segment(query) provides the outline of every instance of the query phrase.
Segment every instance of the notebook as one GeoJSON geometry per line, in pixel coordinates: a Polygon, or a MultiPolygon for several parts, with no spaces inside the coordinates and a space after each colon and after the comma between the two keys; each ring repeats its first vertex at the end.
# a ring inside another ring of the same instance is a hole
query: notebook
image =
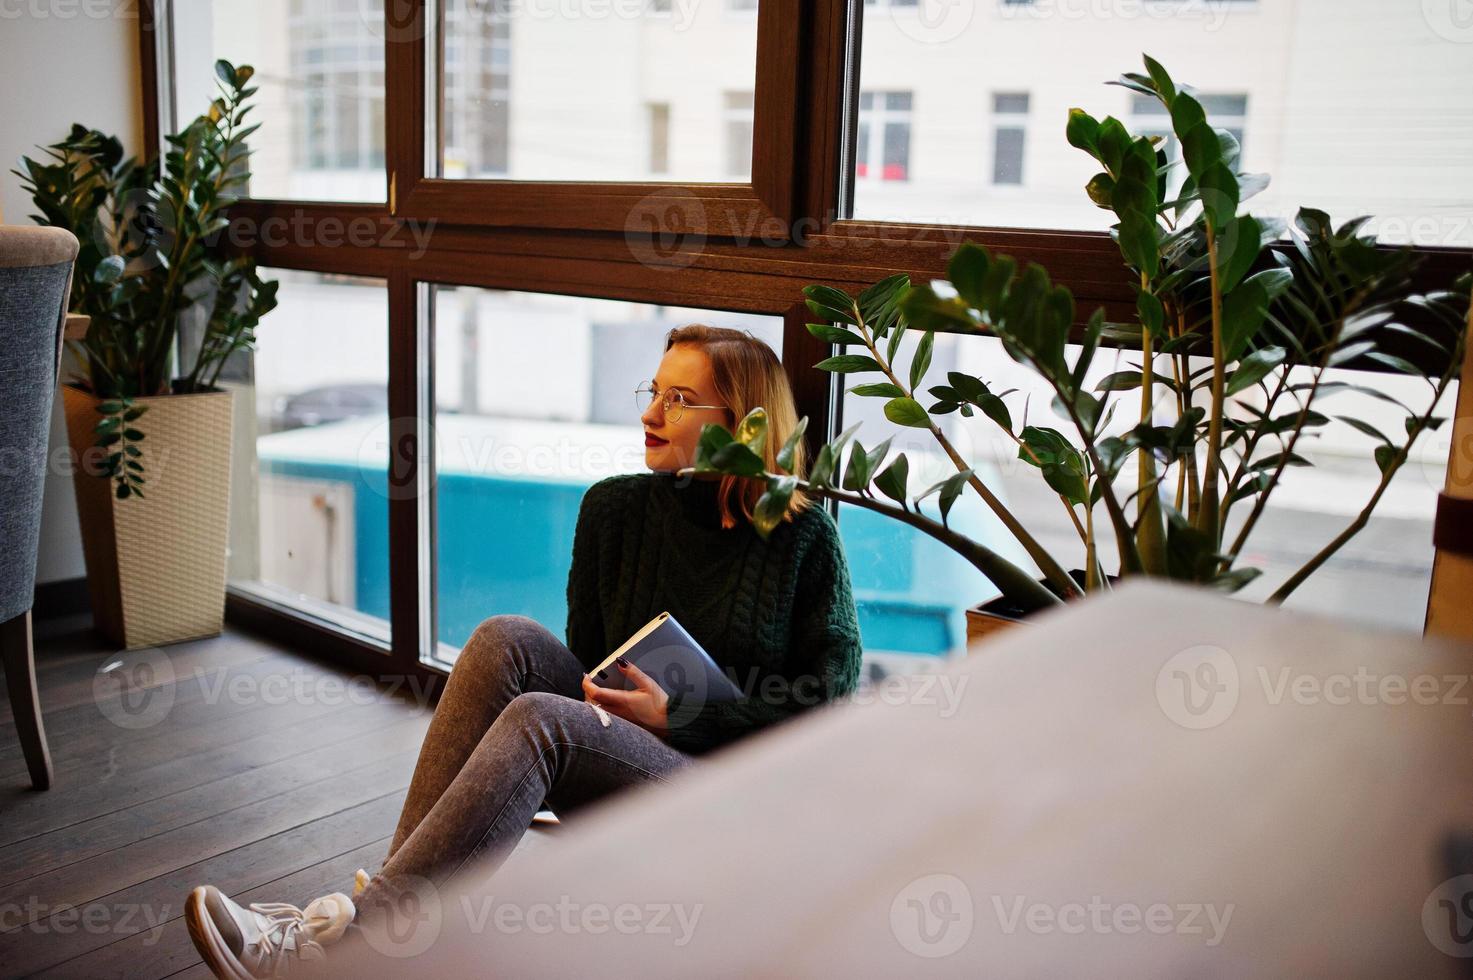
{"type": "Polygon", "coordinates": [[[741,691],[725,674],[710,656],[667,610],[656,616],[589,673],[596,686],[621,690],[631,689],[632,685],[614,662],[621,655],[649,675],[670,695],[681,693],[703,702],[731,701],[741,697],[741,691]]]}

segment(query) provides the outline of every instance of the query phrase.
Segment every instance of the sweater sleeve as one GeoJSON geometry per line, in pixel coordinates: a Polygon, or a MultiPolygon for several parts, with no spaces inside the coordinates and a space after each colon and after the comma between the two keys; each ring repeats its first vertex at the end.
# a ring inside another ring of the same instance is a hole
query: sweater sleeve
{"type": "Polygon", "coordinates": [[[679,694],[671,698],[666,712],[671,720],[667,743],[688,754],[703,754],[752,732],[790,718],[815,705],[852,694],[858,683],[862,646],[848,569],[835,523],[825,511],[818,516],[819,534],[802,560],[795,589],[793,619],[787,658],[780,672],[762,680],[742,698],[734,701],[707,703],[683,703],[679,694]]]}
{"type": "Polygon", "coordinates": [[[599,599],[599,561],[598,542],[600,503],[602,496],[596,483],[586,491],[581,502],[575,528],[571,562],[566,593],[567,609],[566,645],[587,670],[597,666],[609,652],[604,649],[605,635],[599,599]]]}

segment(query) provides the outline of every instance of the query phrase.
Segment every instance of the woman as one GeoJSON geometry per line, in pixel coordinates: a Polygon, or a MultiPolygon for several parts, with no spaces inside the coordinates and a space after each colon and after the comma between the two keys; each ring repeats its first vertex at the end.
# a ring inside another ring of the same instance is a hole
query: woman
{"type": "MultiPolygon", "coordinates": [[[[860,666],[860,638],[845,559],[832,518],[797,492],[783,521],[764,542],[749,525],[763,484],[730,476],[708,481],[676,477],[674,472],[693,463],[702,425],[715,422],[730,429],[755,405],[767,408],[770,431],[763,451],[769,468],[797,422],[793,396],[781,364],[769,346],[745,332],[694,324],[670,331],[655,379],[640,388],[648,472],[607,478],[586,491],[577,520],[568,588],[567,645],[530,618],[502,615],[484,621],[467,642],[448,679],[423,744],[392,845],[379,875],[359,871],[353,899],[338,892],[299,907],[276,903],[236,904],[211,885],[194,889],[186,905],[189,930],[203,958],[220,977],[270,976],[294,957],[317,957],[353,923],[371,929],[406,888],[438,885],[474,861],[482,870],[505,859],[545,800],[560,816],[621,789],[664,780],[702,755],[854,689],[860,666]],[[586,673],[660,611],[668,610],[711,654],[745,694],[733,703],[678,703],[632,665],[619,664],[633,683],[625,692],[593,686],[586,673]]],[[[801,447],[792,472],[805,472],[801,447]]]]}

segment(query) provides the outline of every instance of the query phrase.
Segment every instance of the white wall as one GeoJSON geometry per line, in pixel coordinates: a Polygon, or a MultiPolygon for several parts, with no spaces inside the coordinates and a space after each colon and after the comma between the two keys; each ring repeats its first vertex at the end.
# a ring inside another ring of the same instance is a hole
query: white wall
{"type": "MultiPolygon", "coordinates": [[[[138,53],[137,5],[86,0],[76,3],[0,5],[0,169],[0,220],[13,224],[30,224],[34,207],[11,171],[23,155],[39,158],[35,145],[57,142],[75,121],[117,135],[128,154],[137,154],[142,146],[141,77],[138,53]]],[[[81,577],[85,572],[70,476],[53,462],[46,481],[37,583],[81,577]]],[[[53,409],[50,458],[55,461],[67,442],[59,396],[53,409]]],[[[63,377],[76,368],[69,360],[63,364],[63,377]]]]}

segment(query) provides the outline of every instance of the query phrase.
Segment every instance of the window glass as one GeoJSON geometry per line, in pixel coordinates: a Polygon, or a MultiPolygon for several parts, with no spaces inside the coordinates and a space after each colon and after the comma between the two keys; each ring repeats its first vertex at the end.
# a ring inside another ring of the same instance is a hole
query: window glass
{"type": "MultiPolygon", "coordinates": [[[[1064,139],[1068,112],[1073,106],[1122,119],[1134,132],[1163,136],[1173,160],[1181,155],[1160,104],[1104,82],[1141,69],[1142,50],[1161,60],[1180,82],[1193,84],[1212,123],[1231,132],[1243,146],[1243,170],[1270,173],[1274,183],[1248,206],[1257,214],[1289,216],[1301,205],[1327,210],[1337,221],[1368,213],[1383,241],[1473,247],[1473,104],[1462,93],[1473,89],[1472,33],[1438,4],[1275,4],[1233,0],[1101,5],[1048,0],[970,4],[866,2],[859,64],[852,216],[860,219],[1047,229],[1105,230],[1113,216],[1091,205],[1083,189],[1098,167],[1064,139]],[[890,93],[907,93],[908,160],[904,180],[886,179],[890,93]]],[[[1420,629],[1431,562],[1431,522],[1449,448],[1447,426],[1421,440],[1363,533],[1293,595],[1291,606],[1407,630],[1420,629]]],[[[1265,571],[1242,595],[1265,596],[1356,517],[1379,483],[1371,438],[1337,425],[1304,449],[1314,468],[1289,468],[1244,558],[1265,571]]],[[[1074,534],[1066,513],[1005,437],[985,420],[948,416],[944,427],[969,461],[991,470],[998,491],[1055,554],[1068,554],[1074,534]]],[[[910,632],[870,625],[864,640],[908,656],[961,648],[964,609],[995,593],[982,577],[965,568],[915,587],[938,601],[931,627],[910,632]]],[[[1035,378],[986,339],[938,337],[932,376],[941,377],[944,363],[981,377],[995,390],[1019,389],[1010,401],[1016,419],[1028,405],[1031,422],[1068,431],[1035,378]]],[[[857,560],[860,577],[886,574],[884,555],[934,544],[906,527],[885,522],[888,541],[857,560]]],[[[1425,403],[1426,385],[1401,376],[1355,372],[1350,379],[1412,404],[1425,403]]],[[[1402,424],[1373,396],[1346,392],[1333,407],[1384,429],[1402,424]]],[[[891,430],[875,400],[845,395],[844,422],[866,417],[870,446],[891,430]]],[[[989,531],[988,514],[964,515],[994,547],[1013,539],[989,531]]],[[[866,598],[861,621],[879,624],[884,605],[866,598]]],[[[845,514],[849,529],[873,517],[845,514]]]]}
{"type": "Polygon", "coordinates": [[[751,156],[754,128],[754,92],[727,92],[725,96],[725,120],[726,178],[745,181],[750,179],[751,156]]]}
{"type": "Polygon", "coordinates": [[[860,219],[1048,229],[1105,230],[1111,216],[1091,204],[1083,189],[1098,168],[1064,139],[1068,110],[1076,105],[1099,117],[1112,114],[1137,132],[1166,134],[1170,120],[1127,89],[1102,83],[1142,69],[1142,51],[1160,60],[1179,82],[1196,86],[1213,124],[1231,130],[1244,145],[1243,169],[1272,174],[1273,184],[1250,204],[1256,214],[1289,216],[1302,205],[1326,210],[1338,221],[1370,213],[1383,240],[1433,246],[1473,246],[1473,65],[1470,26],[1446,3],[1273,3],[1250,0],[1175,0],[1106,4],[1051,0],[960,3],[865,0],[852,216],[860,219]],[[870,93],[908,93],[914,107],[902,117],[904,133],[888,131],[888,110],[870,93]],[[882,151],[899,159],[904,141],[905,168],[882,165],[882,151]]]}
{"type": "Polygon", "coordinates": [[[488,616],[509,612],[529,616],[561,637],[567,624],[566,589],[576,517],[585,489],[602,478],[625,472],[647,472],[635,387],[654,376],[664,352],[664,337],[674,327],[694,322],[748,330],[782,354],[782,318],[530,293],[443,286],[433,288],[435,383],[438,658],[451,663],[475,627],[488,616]]]}
{"type": "Polygon", "coordinates": [[[381,280],[262,268],[262,278],[279,280],[278,306],[257,325],[255,353],[232,358],[223,376],[234,390],[237,423],[231,510],[229,576],[233,584],[387,642],[390,610],[388,576],[387,290],[381,280]]]}
{"type": "Polygon", "coordinates": [[[912,95],[908,91],[872,92],[861,92],[859,109],[856,176],[860,181],[883,182],[904,182],[909,176],[912,95]]]}
{"type": "Polygon", "coordinates": [[[443,0],[443,98],[438,107],[440,146],[430,148],[429,172],[448,178],[597,181],[746,181],[751,171],[751,97],[756,75],[756,0],[739,8],[718,3],[625,2],[621,3],[519,3],[443,0]]]}
{"type": "Polygon", "coordinates": [[[1024,183],[1024,159],[1030,98],[1029,93],[997,93],[993,96],[994,138],[993,169],[992,182],[996,185],[1019,185],[1024,183]]]}
{"type": "Polygon", "coordinates": [[[253,107],[244,124],[261,126],[248,139],[252,177],[247,194],[259,198],[378,202],[386,199],[384,85],[383,0],[210,0],[194,0],[171,5],[175,35],[173,55],[179,128],[205,111],[218,93],[213,63],[218,59],[255,67],[253,107]]]}

